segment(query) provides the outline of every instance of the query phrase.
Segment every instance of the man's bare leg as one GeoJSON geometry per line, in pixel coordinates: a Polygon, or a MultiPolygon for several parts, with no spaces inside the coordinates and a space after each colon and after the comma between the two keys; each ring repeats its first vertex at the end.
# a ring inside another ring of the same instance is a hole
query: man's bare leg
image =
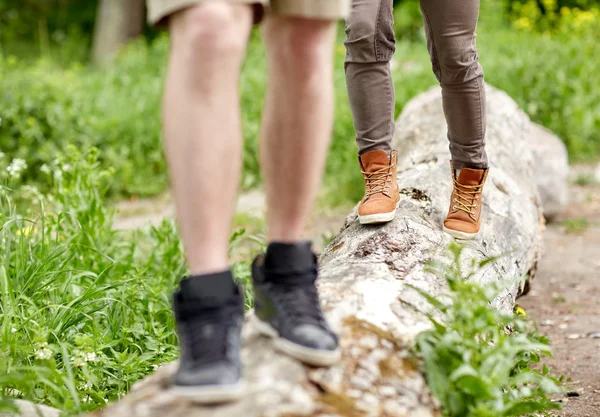
{"type": "Polygon", "coordinates": [[[306,363],[319,366],[330,366],[339,360],[340,354],[336,335],[331,331],[321,311],[315,283],[317,276],[317,263],[309,242],[300,242],[306,225],[312,203],[317,193],[331,133],[333,111],[332,58],[332,43],[335,31],[333,22],[286,17],[273,17],[265,22],[264,33],[268,59],[269,81],[263,123],[261,143],[261,157],[267,192],[268,235],[270,243],[265,257],[258,257],[253,266],[253,272],[257,328],[266,335],[274,338],[277,349],[306,363]]]}
{"type": "Polygon", "coordinates": [[[163,114],[165,145],[178,219],[191,274],[203,274],[226,270],[228,242],[240,172],[242,139],[238,87],[239,75],[252,23],[252,11],[250,6],[214,1],[186,9],[170,18],[171,52],[164,99],[163,114]]]}
{"type": "Polygon", "coordinates": [[[251,6],[213,1],[188,8],[170,17],[170,28],[172,45],[164,99],[163,114],[165,145],[181,233],[188,263],[192,276],[183,280],[174,296],[174,307],[181,349],[180,365],[174,377],[173,389],[177,394],[189,397],[195,402],[214,403],[238,399],[244,392],[241,376],[240,349],[240,336],[244,310],[243,298],[227,266],[228,241],[240,168],[241,128],[238,92],[238,79],[252,21],[251,6]]]}
{"type": "Polygon", "coordinates": [[[269,73],[269,83],[264,111],[260,153],[267,191],[268,235],[270,241],[295,242],[301,239],[307,222],[312,204],[318,190],[331,134],[333,117],[332,44],[335,34],[334,22],[285,17],[273,17],[265,22],[263,32],[267,49],[269,73]]]}

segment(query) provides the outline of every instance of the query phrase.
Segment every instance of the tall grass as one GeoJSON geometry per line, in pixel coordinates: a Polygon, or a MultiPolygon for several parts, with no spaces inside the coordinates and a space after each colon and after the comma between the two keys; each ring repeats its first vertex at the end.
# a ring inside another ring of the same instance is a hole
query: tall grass
{"type": "MultiPolygon", "coordinates": [[[[48,169],[50,192],[42,194],[34,189],[19,187],[18,173],[13,175],[3,174],[8,185],[0,191],[0,407],[9,408],[11,398],[20,397],[54,406],[71,414],[97,408],[127,392],[131,384],[150,373],[161,363],[175,359],[179,355],[170,304],[170,294],[186,270],[178,236],[172,223],[168,222],[146,231],[123,232],[112,229],[113,212],[105,206],[105,196],[109,187],[111,172],[100,168],[95,151],[83,157],[70,147],[67,156],[58,160],[48,169]]],[[[248,276],[247,262],[233,266],[239,279],[246,280],[248,276]]],[[[245,237],[237,233],[232,244],[245,237]]]]}

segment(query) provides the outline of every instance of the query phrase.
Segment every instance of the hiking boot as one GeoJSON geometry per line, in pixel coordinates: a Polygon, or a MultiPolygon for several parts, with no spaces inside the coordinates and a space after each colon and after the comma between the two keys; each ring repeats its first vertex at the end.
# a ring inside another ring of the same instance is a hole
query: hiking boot
{"type": "Polygon", "coordinates": [[[331,366],[340,360],[340,353],[337,336],[331,331],[322,313],[315,284],[317,277],[317,260],[311,249],[310,242],[293,244],[273,243],[269,245],[266,255],[259,255],[252,264],[252,276],[254,285],[256,322],[260,333],[275,339],[276,349],[307,364],[315,366],[331,366]]]}
{"type": "Polygon", "coordinates": [[[475,237],[480,230],[483,188],[488,174],[489,169],[475,169],[463,168],[457,176],[456,170],[452,168],[452,172],[454,185],[451,197],[450,207],[448,215],[444,222],[443,230],[452,236],[459,239],[471,239],[475,237]]]}
{"type": "Polygon", "coordinates": [[[394,219],[397,206],[400,200],[399,191],[396,180],[397,170],[396,159],[397,161],[397,154],[395,150],[388,156],[386,152],[382,150],[376,150],[365,153],[358,158],[365,181],[365,195],[358,207],[358,216],[360,224],[373,224],[389,222],[394,219]]]}
{"type": "Polygon", "coordinates": [[[172,389],[175,394],[188,398],[194,402],[206,404],[229,402],[240,398],[245,393],[241,375],[240,344],[244,310],[243,297],[233,280],[231,271],[221,273],[188,278],[181,282],[179,291],[174,294],[174,308],[181,349],[181,356],[178,369],[174,377],[172,389]]]}

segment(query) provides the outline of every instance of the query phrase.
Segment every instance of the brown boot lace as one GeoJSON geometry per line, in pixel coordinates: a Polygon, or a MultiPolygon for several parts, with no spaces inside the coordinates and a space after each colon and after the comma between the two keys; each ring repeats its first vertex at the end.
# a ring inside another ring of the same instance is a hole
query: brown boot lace
{"type": "Polygon", "coordinates": [[[475,210],[478,206],[479,195],[480,191],[481,185],[473,185],[475,186],[460,184],[456,178],[454,178],[454,188],[456,196],[453,200],[453,210],[461,210],[467,213],[472,218],[475,220],[475,210]],[[475,200],[475,202],[471,201],[475,200]]]}
{"type": "Polygon", "coordinates": [[[391,187],[391,183],[390,178],[393,172],[393,166],[382,168],[374,172],[361,171],[364,176],[366,183],[366,187],[365,198],[375,194],[384,193],[388,187],[391,187]]]}

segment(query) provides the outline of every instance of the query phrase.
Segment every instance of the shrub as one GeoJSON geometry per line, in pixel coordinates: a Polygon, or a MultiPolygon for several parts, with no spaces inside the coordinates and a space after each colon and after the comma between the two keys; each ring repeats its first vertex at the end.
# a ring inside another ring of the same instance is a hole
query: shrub
{"type": "Polygon", "coordinates": [[[444,415],[448,417],[504,417],[530,415],[560,408],[558,404],[552,402],[549,395],[561,392],[559,379],[552,377],[547,366],[539,366],[542,357],[551,355],[547,339],[538,335],[533,325],[521,315],[503,312],[491,307],[489,303],[503,292],[505,283],[482,286],[471,281],[475,272],[494,260],[489,259],[477,264],[473,263],[466,274],[461,266],[461,246],[452,245],[450,263],[433,265],[431,270],[449,285],[449,296],[447,300],[439,300],[414,287],[429,303],[432,309],[428,316],[433,328],[417,336],[417,348],[423,359],[427,380],[434,394],[441,403],[444,415]]]}
{"type": "Polygon", "coordinates": [[[532,119],[554,131],[566,144],[572,161],[591,159],[596,158],[600,152],[600,90],[598,80],[596,50],[597,36],[592,28],[576,32],[561,31],[554,34],[544,35],[501,27],[488,31],[483,26],[479,33],[479,48],[487,82],[506,91],[528,114],[532,119]]]}
{"type": "Polygon", "coordinates": [[[116,65],[102,72],[75,65],[65,70],[43,60],[32,65],[10,57],[0,60],[0,68],[6,76],[0,77],[0,99],[3,104],[0,138],[0,148],[11,158],[18,157],[28,160],[29,169],[25,174],[26,179],[40,181],[40,166],[49,163],[70,144],[84,150],[94,147],[102,148],[103,167],[113,167],[117,172],[112,191],[136,194],[151,194],[165,189],[164,161],[160,144],[158,106],[162,81],[162,62],[167,46],[164,40],[149,48],[141,42],[134,44],[116,65]]]}
{"type": "Polygon", "coordinates": [[[541,31],[542,32],[560,30],[578,30],[600,25],[600,10],[596,1],[586,0],[518,0],[509,3],[507,7],[508,16],[514,21],[514,26],[520,29],[541,31]]]}

